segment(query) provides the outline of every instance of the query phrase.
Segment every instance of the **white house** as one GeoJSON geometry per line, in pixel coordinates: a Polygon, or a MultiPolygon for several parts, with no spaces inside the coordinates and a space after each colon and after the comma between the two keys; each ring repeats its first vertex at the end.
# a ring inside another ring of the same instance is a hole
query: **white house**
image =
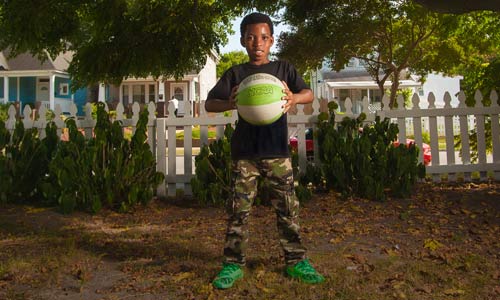
{"type": "Polygon", "coordinates": [[[206,64],[199,72],[193,71],[187,74],[181,79],[177,81],[172,78],[160,78],[156,80],[152,77],[142,78],[127,78],[118,86],[111,86],[106,89],[106,95],[104,100],[111,103],[115,103],[122,102],[126,108],[134,102],[144,103],[154,101],[157,105],[157,110],[158,116],[163,116],[168,115],[168,101],[174,97],[179,101],[178,115],[182,117],[185,113],[185,105],[192,105],[192,114],[198,113],[198,106],[200,99],[206,99],[209,91],[216,83],[216,67],[219,57],[214,51],[207,58],[206,64]]]}
{"type": "MultiPolygon", "coordinates": [[[[321,97],[330,101],[334,100],[340,105],[340,109],[344,110],[343,103],[348,96],[353,101],[353,111],[358,114],[361,110],[361,102],[363,97],[367,96],[370,104],[370,109],[378,110],[381,106],[381,94],[377,84],[366,70],[363,62],[353,57],[347,66],[342,70],[338,72],[332,71],[326,67],[316,71],[312,76],[313,80],[312,87],[315,91],[316,97],[321,97]]],[[[427,99],[429,92],[433,92],[436,97],[436,107],[444,107],[442,100],[445,92],[448,91],[452,97],[452,103],[458,103],[457,95],[460,90],[460,84],[461,76],[451,77],[446,77],[439,74],[430,74],[427,76],[424,84],[420,82],[418,77],[404,72],[400,75],[400,89],[411,89],[414,93],[418,93],[421,98],[421,102],[420,106],[424,105],[427,107],[427,99]]],[[[383,86],[390,89],[392,82],[388,79],[383,86]]]]}

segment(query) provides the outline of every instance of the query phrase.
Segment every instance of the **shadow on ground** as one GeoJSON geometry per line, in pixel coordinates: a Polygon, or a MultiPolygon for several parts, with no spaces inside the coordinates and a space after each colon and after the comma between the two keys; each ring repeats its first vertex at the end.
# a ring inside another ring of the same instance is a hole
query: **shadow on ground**
{"type": "Polygon", "coordinates": [[[141,207],[132,213],[122,214],[106,211],[93,215],[78,213],[66,216],[54,210],[24,206],[0,206],[0,299],[299,299],[498,299],[500,295],[500,241],[500,183],[431,184],[423,183],[418,185],[413,196],[407,199],[390,199],[384,203],[358,199],[341,200],[336,193],[314,195],[314,199],[302,205],[301,222],[304,242],[308,248],[311,261],[328,279],[320,286],[308,286],[283,277],[283,259],[276,230],[275,215],[270,207],[256,206],[249,221],[251,234],[245,278],[229,291],[214,290],[209,283],[220,268],[226,217],[223,208],[206,208],[156,200],[146,207],[141,207]]]}

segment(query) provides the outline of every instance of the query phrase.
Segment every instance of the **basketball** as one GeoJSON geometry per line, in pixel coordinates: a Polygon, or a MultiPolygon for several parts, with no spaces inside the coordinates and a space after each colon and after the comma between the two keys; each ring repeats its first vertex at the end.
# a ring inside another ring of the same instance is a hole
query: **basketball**
{"type": "Polygon", "coordinates": [[[265,125],[273,123],[283,115],[283,105],[287,102],[281,99],[285,94],[283,93],[284,85],[279,79],[272,75],[265,73],[258,73],[246,77],[239,85],[236,98],[237,100],[237,109],[240,116],[246,121],[254,125],[265,125]]]}

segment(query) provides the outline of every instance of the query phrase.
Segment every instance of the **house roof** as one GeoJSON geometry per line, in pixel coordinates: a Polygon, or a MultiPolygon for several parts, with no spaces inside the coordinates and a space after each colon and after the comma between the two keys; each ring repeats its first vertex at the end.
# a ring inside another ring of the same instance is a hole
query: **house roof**
{"type": "MultiPolygon", "coordinates": [[[[364,69],[356,69],[352,70],[346,69],[348,70],[342,70],[338,72],[332,71],[327,71],[322,74],[324,80],[329,82],[333,81],[333,82],[356,81],[373,81],[372,76],[364,69]]],[[[410,77],[414,77],[404,70],[400,73],[399,80],[406,80],[410,77]]],[[[383,72],[379,72],[379,77],[383,76],[383,72]]]]}
{"type": "MultiPolygon", "coordinates": [[[[323,72],[323,78],[329,87],[334,88],[356,89],[359,88],[378,88],[377,84],[366,70],[342,70],[338,72],[328,71],[330,72],[323,72]]],[[[408,79],[408,72],[402,72],[400,75],[400,87],[418,87],[422,85],[410,75],[408,79]]],[[[391,86],[392,81],[388,80],[384,83],[385,88],[391,86]]],[[[380,75],[384,75],[381,72],[380,75]]]]}
{"type": "MultiPolygon", "coordinates": [[[[371,80],[372,81],[354,81],[332,82],[327,82],[327,85],[332,88],[341,89],[378,89],[379,87],[375,81],[371,80]]],[[[399,88],[420,87],[422,84],[418,82],[411,80],[399,80],[399,88]]],[[[384,87],[386,88],[391,87],[392,83],[389,79],[388,81],[384,82],[384,87]]]]}
{"type": "Polygon", "coordinates": [[[373,81],[373,79],[367,71],[356,70],[354,71],[344,71],[334,72],[332,71],[323,73],[323,79],[326,81],[333,81],[337,82],[350,81],[373,81]]]}
{"type": "Polygon", "coordinates": [[[3,69],[9,71],[30,71],[49,70],[66,71],[72,58],[73,52],[67,52],[57,56],[55,59],[51,59],[50,55],[46,52],[47,59],[42,61],[42,60],[28,53],[23,53],[9,59],[10,52],[8,49],[1,51],[0,59],[0,64],[3,69]]]}

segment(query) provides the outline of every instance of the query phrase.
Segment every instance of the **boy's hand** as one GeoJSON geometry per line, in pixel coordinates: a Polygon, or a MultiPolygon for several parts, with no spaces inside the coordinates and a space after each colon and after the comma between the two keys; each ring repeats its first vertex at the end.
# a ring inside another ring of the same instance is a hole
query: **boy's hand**
{"type": "Polygon", "coordinates": [[[282,82],[285,87],[285,89],[283,89],[283,93],[285,93],[285,96],[282,97],[282,100],[288,101],[283,105],[284,110],[283,113],[287,113],[289,110],[291,108],[297,104],[297,99],[296,99],[294,94],[293,93],[288,87],[287,83],[284,81],[282,81],[282,82]]]}
{"type": "Polygon", "coordinates": [[[229,96],[229,101],[230,109],[235,109],[237,108],[236,103],[237,105],[237,101],[236,97],[238,93],[237,92],[239,85],[237,85],[232,88],[230,98],[229,96]]]}

